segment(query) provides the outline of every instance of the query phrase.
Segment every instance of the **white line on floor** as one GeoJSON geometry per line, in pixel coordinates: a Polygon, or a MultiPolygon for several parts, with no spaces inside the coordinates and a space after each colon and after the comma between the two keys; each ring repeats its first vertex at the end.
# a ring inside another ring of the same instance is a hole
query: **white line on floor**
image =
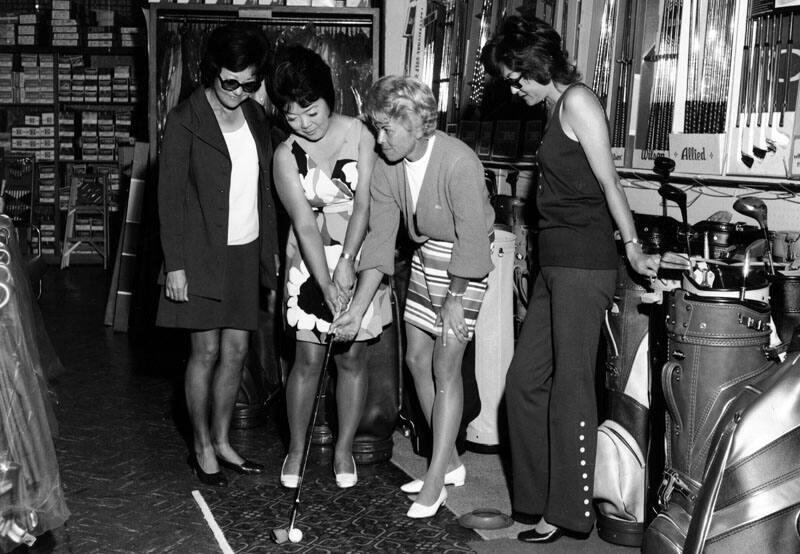
{"type": "Polygon", "coordinates": [[[227,541],[221,529],[214,518],[208,506],[200,492],[197,490],[193,490],[192,495],[199,506],[209,527],[212,531],[223,554],[234,554],[234,552],[227,541]]]}

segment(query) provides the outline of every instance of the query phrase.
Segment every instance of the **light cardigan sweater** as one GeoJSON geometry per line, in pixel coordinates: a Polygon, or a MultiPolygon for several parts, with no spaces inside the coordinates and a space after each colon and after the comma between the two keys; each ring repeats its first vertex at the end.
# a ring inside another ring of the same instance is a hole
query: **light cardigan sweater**
{"type": "Polygon", "coordinates": [[[417,243],[423,243],[429,239],[453,242],[454,247],[448,269],[449,275],[470,279],[483,279],[491,270],[490,236],[495,216],[485,185],[483,167],[475,153],[466,144],[437,130],[429,163],[425,173],[415,213],[403,163],[388,164],[383,158],[379,158],[373,171],[370,186],[371,197],[369,231],[362,248],[359,270],[376,269],[385,274],[393,274],[396,235],[402,213],[410,236],[417,243]]]}

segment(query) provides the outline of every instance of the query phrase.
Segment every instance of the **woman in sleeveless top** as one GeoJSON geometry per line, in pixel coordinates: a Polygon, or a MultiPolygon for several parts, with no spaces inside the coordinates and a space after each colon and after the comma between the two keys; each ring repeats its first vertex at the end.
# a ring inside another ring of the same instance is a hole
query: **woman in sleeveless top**
{"type": "MultiPolygon", "coordinates": [[[[270,98],[291,129],[291,136],[275,149],[274,174],[277,191],[292,223],[286,251],[285,314],[287,325],[293,329],[296,341],[294,364],[287,379],[286,390],[290,438],[289,450],[281,469],[281,483],[288,488],[297,487],[305,436],[325,351],[325,345],[333,315],[347,306],[355,281],[355,264],[365,235],[369,213],[369,182],[376,156],[374,138],[359,120],[333,112],[335,98],[330,69],[317,53],[298,45],[284,47],[278,54],[269,83],[270,98]]],[[[334,350],[337,370],[336,389],[338,424],[333,469],[338,487],[347,488],[356,485],[357,474],[352,452],[352,444],[362,413],[367,391],[365,341],[377,337],[391,318],[388,289],[383,286],[373,298],[355,341],[334,350]]]]}
{"type": "Polygon", "coordinates": [[[269,54],[269,44],[258,27],[235,24],[219,27],[211,33],[203,63],[203,85],[168,114],[160,156],[158,202],[164,265],[160,281],[164,288],[157,314],[157,325],[190,330],[191,350],[185,374],[185,394],[193,435],[193,450],[188,462],[202,483],[224,487],[228,482],[220,467],[247,474],[262,473],[263,465],[243,459],[229,444],[229,429],[251,330],[257,329],[259,282],[269,288],[276,288],[277,254],[275,211],[270,190],[272,153],[265,111],[248,96],[262,86],[269,54]]]}
{"type": "Polygon", "coordinates": [[[506,396],[512,463],[512,505],[517,519],[536,523],[535,527],[518,535],[524,542],[552,542],[566,533],[588,534],[593,525],[592,495],[597,428],[595,388],[595,364],[604,313],[611,303],[616,278],[617,254],[613,236],[614,224],[620,232],[629,264],[638,274],[655,277],[660,258],[643,254],[626,197],[613,163],[605,113],[594,93],[578,82],[579,75],[563,51],[560,36],[551,26],[533,17],[509,16],[481,54],[487,71],[508,83],[512,92],[530,106],[545,101],[551,112],[538,153],[540,172],[536,200],[539,215],[538,251],[541,270],[535,281],[528,310],[506,380],[506,396]]]}

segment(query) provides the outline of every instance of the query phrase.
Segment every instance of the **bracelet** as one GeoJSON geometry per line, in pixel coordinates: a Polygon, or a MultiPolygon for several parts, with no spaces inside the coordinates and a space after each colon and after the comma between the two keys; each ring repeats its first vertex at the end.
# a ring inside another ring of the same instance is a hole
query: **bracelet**
{"type": "Polygon", "coordinates": [[[640,245],[638,246],[642,247],[642,241],[638,238],[635,237],[628,240],[623,243],[624,246],[627,246],[629,244],[640,245]]]}
{"type": "Polygon", "coordinates": [[[447,294],[456,298],[459,298],[464,296],[466,294],[463,292],[459,293],[455,293],[449,289],[447,290],[447,294]]]}
{"type": "Polygon", "coordinates": [[[352,254],[343,251],[340,257],[345,260],[352,260],[354,256],[352,254]]]}

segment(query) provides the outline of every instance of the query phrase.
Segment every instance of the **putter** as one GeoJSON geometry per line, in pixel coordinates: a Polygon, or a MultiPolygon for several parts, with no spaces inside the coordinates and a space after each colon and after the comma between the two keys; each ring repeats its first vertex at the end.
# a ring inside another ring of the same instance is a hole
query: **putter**
{"type": "Polygon", "coordinates": [[[312,414],[307,427],[303,454],[301,464],[298,484],[295,493],[292,510],[288,527],[284,528],[276,528],[271,531],[271,539],[279,545],[287,542],[296,543],[300,542],[303,537],[302,531],[295,526],[300,504],[301,493],[310,449],[314,426],[318,414],[320,402],[323,390],[333,344],[333,335],[328,334],[327,345],[323,364],[318,381],[317,391],[312,410],[312,414]]]}
{"type": "Polygon", "coordinates": [[[755,255],[756,256],[765,252],[768,242],[763,239],[758,239],[747,246],[745,251],[739,300],[743,302],[746,298],[746,294],[747,290],[746,281],[749,273],[751,256],[755,255]]]}
{"type": "Polygon", "coordinates": [[[762,199],[755,197],[741,197],[736,200],[733,206],[734,210],[741,214],[752,218],[756,220],[763,234],[766,243],[764,253],[765,260],[767,265],[768,272],[771,277],[775,275],[767,223],[767,207],[762,199]]]}

